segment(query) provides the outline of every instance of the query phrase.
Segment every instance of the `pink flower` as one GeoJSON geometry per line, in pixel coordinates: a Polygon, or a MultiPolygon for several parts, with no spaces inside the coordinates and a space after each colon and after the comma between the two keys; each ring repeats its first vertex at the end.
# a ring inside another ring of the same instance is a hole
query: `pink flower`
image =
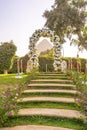
{"type": "Polygon", "coordinates": [[[12,115],[12,112],[10,111],[6,113],[9,115],[12,115]]]}
{"type": "Polygon", "coordinates": [[[87,120],[87,115],[85,117],[87,120]]]}
{"type": "Polygon", "coordinates": [[[83,101],[82,99],[77,99],[77,100],[79,103],[83,101]]]}
{"type": "Polygon", "coordinates": [[[84,105],[83,108],[87,108],[87,105],[84,105]]]}
{"type": "Polygon", "coordinates": [[[4,105],[4,108],[9,108],[9,105],[4,105]]]}
{"type": "Polygon", "coordinates": [[[9,93],[5,93],[5,96],[8,97],[11,95],[9,93]]]}

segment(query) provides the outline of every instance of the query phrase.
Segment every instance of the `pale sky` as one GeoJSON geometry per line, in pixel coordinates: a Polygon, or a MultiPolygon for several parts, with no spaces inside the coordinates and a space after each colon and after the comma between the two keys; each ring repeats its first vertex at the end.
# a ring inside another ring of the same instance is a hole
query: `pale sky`
{"type": "MultiPolygon", "coordinates": [[[[29,47],[29,37],[31,37],[33,33],[34,33],[36,29],[42,29],[45,23],[45,18],[42,17],[43,14],[46,9],[49,10],[53,4],[54,2],[54,0],[0,0],[0,42],[4,42],[8,41],[13,40],[15,44],[17,47],[17,53],[15,53],[19,56],[23,56],[29,52],[28,45],[29,47]]],[[[77,55],[77,51],[76,47],[69,47],[69,43],[65,44],[64,45],[64,56],[71,56],[75,57],[77,55]]],[[[87,55],[87,51],[86,51],[82,54],[80,54],[80,57],[86,57],[87,55]]]]}

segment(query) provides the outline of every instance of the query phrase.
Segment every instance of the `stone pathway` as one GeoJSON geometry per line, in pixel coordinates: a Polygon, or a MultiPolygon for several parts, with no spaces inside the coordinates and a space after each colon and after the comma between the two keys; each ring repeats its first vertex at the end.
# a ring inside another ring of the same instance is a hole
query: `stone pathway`
{"type": "MultiPolygon", "coordinates": [[[[73,85],[71,80],[67,80],[67,76],[65,74],[41,74],[37,77],[40,77],[40,79],[34,80],[32,80],[30,84],[28,86],[28,90],[26,90],[22,93],[30,93],[31,95],[32,96],[32,93],[38,93],[36,92],[43,93],[67,93],[67,94],[69,93],[76,94],[76,90],[72,90],[75,89],[75,85],[73,85]],[[33,90],[30,88],[35,87],[39,87],[39,86],[41,87],[42,85],[43,89],[33,88],[33,90]],[[56,76],[60,76],[64,78],[64,75],[66,79],[60,79],[62,78],[57,79],[58,77],[56,76]],[[53,87],[61,87],[61,89],[53,89],[53,87]],[[71,89],[68,88],[68,90],[62,87],[70,87],[71,89]],[[46,78],[46,75],[47,75],[48,78],[49,76],[49,79],[46,78]],[[44,79],[41,79],[41,77],[44,77],[44,79]],[[50,88],[46,88],[46,87],[50,86],[50,88]],[[53,80],[52,78],[53,76],[53,80]]],[[[73,110],[64,109],[42,108],[27,108],[25,109],[20,109],[18,114],[24,116],[30,116],[34,115],[43,116],[47,116],[52,117],[50,116],[59,117],[71,118],[75,118],[77,119],[83,116],[79,111],[73,110]]],[[[74,103],[74,99],[72,98],[65,97],[67,98],[59,97],[47,97],[43,96],[35,97],[33,95],[33,97],[29,97],[23,98],[19,101],[17,102],[26,102],[27,104],[27,101],[38,101],[36,102],[40,101],[45,102],[43,101],[55,102],[53,103],[57,102],[72,103],[74,103]]],[[[20,130],[18,129],[23,130],[35,130],[33,129],[40,130],[75,130],[73,129],[64,128],[47,126],[30,125],[24,125],[26,126],[18,126],[10,128],[1,128],[0,130],[20,130]]]]}
{"type": "Polygon", "coordinates": [[[34,93],[38,92],[43,93],[43,92],[48,93],[69,93],[76,94],[76,90],[65,90],[55,89],[57,90],[53,89],[45,89],[47,90],[43,89],[38,89],[34,90],[26,90],[22,93],[34,93]]]}
{"type": "Polygon", "coordinates": [[[32,101],[46,101],[57,102],[61,102],[70,103],[74,103],[75,102],[73,98],[68,98],[54,97],[29,97],[25,98],[21,98],[21,100],[17,102],[21,102],[32,101]]]}
{"type": "Polygon", "coordinates": [[[0,130],[72,130],[74,129],[63,128],[57,127],[45,126],[31,125],[26,125],[24,126],[17,126],[10,128],[12,127],[4,128],[0,128],[0,130]]]}
{"type": "Polygon", "coordinates": [[[59,79],[61,80],[55,79],[39,79],[35,80],[31,80],[31,82],[54,82],[52,81],[57,82],[68,82],[72,83],[72,80],[68,80],[64,79],[66,80],[63,80],[59,79]]]}
{"type": "Polygon", "coordinates": [[[41,84],[35,83],[36,84],[33,83],[28,85],[30,87],[35,86],[33,87],[38,86],[58,86],[65,87],[63,86],[70,87],[75,87],[75,85],[71,84],[57,84],[53,83],[45,84],[47,83],[43,84],[45,83],[41,84]]]}
{"type": "Polygon", "coordinates": [[[28,109],[20,109],[19,113],[18,114],[23,116],[24,114],[24,116],[35,115],[49,116],[63,117],[72,118],[79,118],[83,116],[80,114],[81,113],[75,110],[71,110],[59,109],[55,109],[41,108],[30,108],[28,109]]]}
{"type": "Polygon", "coordinates": [[[59,73],[61,74],[56,73],[52,74],[53,73],[47,74],[49,73],[45,74],[39,74],[39,76],[46,76],[44,75],[49,76],[66,76],[66,74],[65,74],[61,73],[63,74],[59,73]]]}
{"type": "Polygon", "coordinates": [[[70,78],[65,75],[59,74],[61,75],[57,74],[59,75],[53,75],[49,74],[51,75],[44,74],[46,75],[42,74],[40,75],[39,76],[38,74],[37,79],[55,79],[55,76],[57,80],[58,78],[61,79],[65,79],[70,78]]]}

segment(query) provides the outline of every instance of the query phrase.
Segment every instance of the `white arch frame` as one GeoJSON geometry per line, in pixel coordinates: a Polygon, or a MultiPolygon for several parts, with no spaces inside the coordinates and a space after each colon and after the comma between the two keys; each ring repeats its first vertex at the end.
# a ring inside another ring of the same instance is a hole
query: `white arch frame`
{"type": "Polygon", "coordinates": [[[54,31],[52,31],[46,28],[44,28],[36,30],[30,38],[29,43],[30,43],[29,48],[30,49],[29,56],[29,60],[27,64],[27,70],[25,71],[30,72],[31,69],[34,68],[38,68],[39,65],[37,52],[36,45],[36,44],[41,36],[44,37],[50,38],[50,41],[53,42],[54,48],[53,46],[54,50],[54,64],[53,62],[54,69],[55,71],[60,70],[61,70],[61,50],[62,46],[60,42],[58,41],[60,41],[59,36],[54,34],[54,31]]]}

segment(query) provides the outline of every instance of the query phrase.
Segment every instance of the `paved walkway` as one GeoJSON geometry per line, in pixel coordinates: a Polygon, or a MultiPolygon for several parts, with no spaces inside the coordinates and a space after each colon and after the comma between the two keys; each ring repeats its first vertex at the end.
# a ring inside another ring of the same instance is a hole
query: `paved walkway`
{"type": "Polygon", "coordinates": [[[23,126],[19,126],[13,127],[4,128],[0,128],[0,130],[72,130],[74,129],[63,128],[57,127],[45,126],[31,125],[27,125],[23,126]]]}
{"type": "Polygon", "coordinates": [[[46,84],[42,83],[44,84],[39,84],[35,83],[34,85],[33,83],[31,84],[27,85],[31,87],[34,86],[60,86],[65,87],[63,86],[70,87],[75,87],[75,85],[69,84],[61,84],[49,83],[50,84],[46,83],[48,84],[44,83],[46,84]]]}
{"type": "Polygon", "coordinates": [[[52,74],[39,74],[39,76],[68,76],[65,74],[60,74],[62,73],[58,74],[53,73],[55,74],[50,73],[52,74]]]}
{"type": "Polygon", "coordinates": [[[43,92],[48,93],[69,93],[76,94],[77,91],[75,90],[63,90],[57,89],[59,90],[55,89],[57,90],[53,89],[38,89],[34,90],[26,90],[22,93],[34,93],[38,92],[43,93],[43,92]]]}
{"type": "Polygon", "coordinates": [[[18,114],[21,115],[27,116],[32,115],[36,115],[49,116],[63,117],[72,118],[80,118],[82,116],[79,111],[73,110],[57,109],[53,109],[43,108],[30,108],[28,109],[20,109],[18,114]]]}
{"type": "Polygon", "coordinates": [[[68,98],[54,97],[28,97],[24,98],[21,98],[21,100],[17,102],[21,102],[32,101],[46,101],[59,102],[72,103],[74,103],[76,101],[72,98],[68,98]]]}
{"type": "Polygon", "coordinates": [[[59,79],[61,80],[55,79],[39,79],[35,80],[31,80],[31,82],[54,82],[52,81],[57,82],[68,82],[72,83],[72,80],[68,80],[64,79],[66,80],[63,80],[59,79]]]}

